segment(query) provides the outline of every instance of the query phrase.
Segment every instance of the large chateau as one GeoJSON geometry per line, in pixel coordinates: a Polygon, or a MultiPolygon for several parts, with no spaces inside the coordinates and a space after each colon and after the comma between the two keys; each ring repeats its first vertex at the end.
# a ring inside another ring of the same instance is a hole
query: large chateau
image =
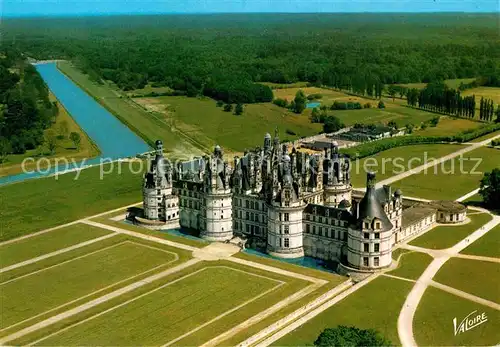
{"type": "Polygon", "coordinates": [[[350,158],[339,153],[336,143],[320,154],[309,154],[281,144],[277,134],[272,138],[270,134],[265,134],[263,146],[234,159],[232,165],[223,160],[223,150],[217,145],[212,155],[172,167],[164,158],[161,140],[156,142],[156,155],[144,180],[144,216],[137,221],[148,227],[163,229],[183,227],[198,230],[201,238],[211,241],[227,241],[236,236],[246,239],[248,244],[259,246],[275,257],[292,258],[307,256],[328,260],[338,261],[346,271],[373,271],[387,267],[391,264],[394,245],[432,227],[437,223],[453,223],[465,221],[466,207],[454,202],[415,203],[405,206],[400,189],[393,191],[390,186],[376,187],[375,175],[370,172],[367,176],[366,191],[357,197],[350,182],[350,158]]]}

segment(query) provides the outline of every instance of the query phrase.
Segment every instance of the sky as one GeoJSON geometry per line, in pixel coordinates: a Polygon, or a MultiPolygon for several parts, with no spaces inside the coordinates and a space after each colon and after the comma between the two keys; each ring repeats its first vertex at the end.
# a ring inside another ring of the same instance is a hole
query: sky
{"type": "Polygon", "coordinates": [[[500,12],[500,0],[0,0],[0,13],[3,17],[22,16],[58,16],[116,14],[185,13],[254,12],[382,12],[500,12]]]}

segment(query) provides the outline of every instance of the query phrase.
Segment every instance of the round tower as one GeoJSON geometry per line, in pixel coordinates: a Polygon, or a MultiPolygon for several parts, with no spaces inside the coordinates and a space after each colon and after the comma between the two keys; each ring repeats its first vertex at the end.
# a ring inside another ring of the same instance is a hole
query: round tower
{"type": "Polygon", "coordinates": [[[200,237],[209,241],[226,241],[232,239],[233,235],[232,204],[232,193],[229,182],[231,177],[227,163],[223,161],[223,156],[222,149],[217,145],[213,155],[206,158],[206,169],[203,195],[201,213],[201,230],[200,237]]]}
{"type": "Polygon", "coordinates": [[[352,200],[352,186],[350,180],[350,161],[349,157],[340,154],[337,142],[333,142],[330,150],[326,150],[325,157],[323,164],[323,201],[326,206],[338,207],[342,201],[344,206],[346,201],[348,202],[352,200]]]}
{"type": "Polygon", "coordinates": [[[298,258],[304,256],[303,241],[302,214],[306,205],[299,197],[299,188],[297,184],[293,182],[290,165],[290,157],[284,154],[283,161],[283,175],[281,185],[281,189],[275,191],[275,194],[269,197],[268,203],[268,230],[267,251],[270,255],[282,258],[298,258]]]}
{"type": "Polygon", "coordinates": [[[354,268],[362,270],[372,271],[384,268],[390,266],[392,259],[392,243],[393,225],[384,210],[381,203],[377,198],[375,186],[376,180],[374,173],[367,173],[367,189],[364,197],[355,208],[354,214],[357,222],[348,229],[348,247],[347,258],[348,266],[354,268]]]}

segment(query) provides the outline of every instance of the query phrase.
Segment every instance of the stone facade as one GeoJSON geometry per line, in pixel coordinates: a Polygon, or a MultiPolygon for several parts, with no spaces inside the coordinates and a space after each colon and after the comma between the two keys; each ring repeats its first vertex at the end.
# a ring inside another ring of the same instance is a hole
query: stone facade
{"type": "MultiPolygon", "coordinates": [[[[146,218],[166,221],[175,216],[181,227],[199,230],[201,237],[210,241],[228,241],[235,235],[241,236],[262,247],[272,256],[284,258],[294,258],[309,256],[325,260],[339,261],[346,268],[356,271],[369,272],[388,267],[392,260],[392,249],[395,244],[423,230],[434,223],[444,208],[427,208],[419,218],[406,225],[403,216],[403,199],[401,191],[392,192],[391,187],[387,186],[376,189],[375,174],[367,174],[367,191],[361,199],[353,198],[350,177],[350,159],[340,153],[336,142],[322,154],[307,154],[281,144],[277,135],[273,139],[269,133],[265,135],[263,146],[244,153],[243,157],[235,157],[231,166],[224,160],[222,150],[218,145],[212,154],[188,163],[179,164],[173,172],[168,168],[160,171],[157,164],[161,162],[161,146],[157,151],[155,163],[145,178],[144,208],[146,218]]],[[[455,221],[463,220],[460,207],[454,204],[455,221]]],[[[449,206],[442,202],[440,206],[449,206]]]]}

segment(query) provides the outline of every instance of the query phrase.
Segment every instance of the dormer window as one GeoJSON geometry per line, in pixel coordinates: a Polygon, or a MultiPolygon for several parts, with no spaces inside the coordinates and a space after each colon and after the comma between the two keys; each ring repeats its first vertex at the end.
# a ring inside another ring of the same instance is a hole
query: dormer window
{"type": "Polygon", "coordinates": [[[364,222],[363,224],[363,228],[365,229],[369,229],[369,223],[368,222],[364,222]]]}
{"type": "Polygon", "coordinates": [[[375,221],[375,229],[381,229],[381,222],[377,221],[376,223],[375,221]]]}

